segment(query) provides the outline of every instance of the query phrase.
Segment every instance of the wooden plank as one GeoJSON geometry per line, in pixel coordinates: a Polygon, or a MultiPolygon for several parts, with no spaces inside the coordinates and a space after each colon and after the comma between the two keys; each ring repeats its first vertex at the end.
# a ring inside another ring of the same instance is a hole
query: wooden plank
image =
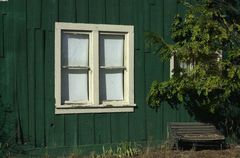
{"type": "Polygon", "coordinates": [[[53,31],[55,27],[55,22],[59,21],[58,20],[58,0],[42,0],[42,18],[41,16],[42,29],[46,30],[50,30],[53,31]]]}
{"type": "Polygon", "coordinates": [[[79,133],[78,134],[78,144],[81,145],[94,144],[95,135],[94,134],[95,130],[94,132],[94,114],[80,114],[78,118],[78,129],[79,133]]]}
{"type": "Polygon", "coordinates": [[[144,14],[143,13],[144,23],[144,32],[149,32],[150,30],[150,6],[147,0],[143,0],[142,4],[143,3],[144,4],[142,9],[144,14]]]}
{"type": "Polygon", "coordinates": [[[35,120],[36,118],[36,146],[40,146],[41,147],[45,145],[45,135],[46,137],[45,128],[45,102],[44,104],[45,96],[45,91],[44,84],[45,86],[44,65],[45,63],[44,58],[45,60],[44,43],[45,38],[44,35],[44,31],[40,30],[36,29],[38,30],[35,30],[35,53],[36,51],[35,60],[36,61],[35,64],[36,64],[35,68],[36,78],[35,77],[36,87],[35,91],[36,97],[36,105],[35,109],[36,115],[35,120]]]}
{"type": "Polygon", "coordinates": [[[54,123],[55,121],[54,128],[54,143],[58,146],[64,146],[65,144],[64,140],[65,136],[65,132],[64,128],[65,124],[64,119],[64,115],[54,115],[54,123]]]}
{"type": "Polygon", "coordinates": [[[163,10],[164,12],[163,4],[163,0],[161,0],[158,5],[150,6],[150,28],[151,32],[157,33],[161,35],[162,37],[163,33],[163,25],[164,15],[163,10]]]}
{"type": "MultiPolygon", "coordinates": [[[[164,111],[165,108],[163,104],[162,104],[160,108],[159,107],[157,111],[148,107],[147,108],[147,131],[148,141],[159,140],[163,140],[165,136],[164,118],[166,114],[164,111]]],[[[148,24],[145,24],[145,31],[158,33],[163,36],[163,20],[164,16],[163,11],[163,7],[164,1],[162,0],[161,1],[157,1],[155,5],[151,3],[148,4],[148,7],[145,6],[145,11],[146,11],[148,15],[145,15],[145,20],[148,24]]],[[[145,61],[146,59],[145,70],[146,68],[145,74],[147,79],[146,80],[146,94],[147,96],[148,92],[153,80],[163,81],[164,79],[163,75],[164,71],[164,62],[159,58],[155,55],[150,55],[146,54],[145,61]],[[155,74],[157,75],[152,75],[155,74]]],[[[149,48],[144,52],[148,53],[152,53],[150,48],[149,50],[149,48]]]]}
{"type": "Polygon", "coordinates": [[[1,2],[0,4],[0,14],[2,12],[3,8],[3,4],[1,2]]]}
{"type": "MultiPolygon", "coordinates": [[[[106,0],[106,23],[109,24],[119,24],[119,22],[122,17],[120,19],[120,9],[119,2],[120,4],[119,0],[106,0]]],[[[122,8],[121,9],[122,11],[122,8]]]]}
{"type": "MultiPolygon", "coordinates": [[[[144,0],[134,0],[133,3],[134,4],[133,7],[133,17],[134,21],[133,19],[134,31],[134,44],[135,50],[143,50],[145,46],[144,33],[143,34],[144,30],[144,17],[143,19],[144,13],[142,8],[145,6],[143,6],[143,2],[142,1],[144,0]]],[[[141,53],[144,51],[135,51],[141,53]]]]}
{"type": "Polygon", "coordinates": [[[10,136],[8,132],[9,128],[9,126],[7,118],[8,113],[5,112],[6,108],[6,99],[5,101],[6,94],[5,89],[7,88],[5,82],[6,84],[6,72],[7,74],[6,67],[6,59],[2,58],[0,58],[0,89],[0,111],[1,117],[0,115],[1,120],[0,124],[1,132],[0,130],[1,137],[1,141],[3,141],[3,142],[9,139],[10,136]]]}
{"type": "Polygon", "coordinates": [[[80,23],[88,23],[89,17],[89,0],[77,0],[76,3],[76,9],[77,7],[76,11],[77,13],[76,12],[77,18],[77,22],[80,23]]]}
{"type": "Polygon", "coordinates": [[[189,126],[196,125],[201,125],[205,126],[209,124],[198,122],[186,122],[188,123],[184,122],[171,122],[168,124],[173,125],[177,125],[175,126],[180,125],[180,126],[183,125],[191,125],[189,126]]]}
{"type": "Polygon", "coordinates": [[[64,125],[65,129],[65,145],[68,146],[76,146],[77,144],[78,138],[77,134],[78,136],[78,132],[77,129],[78,131],[77,115],[75,114],[68,114],[70,115],[65,115],[65,127],[64,125]]]}
{"type": "Polygon", "coordinates": [[[135,1],[131,0],[120,0],[120,24],[132,25],[133,23],[134,17],[132,16],[134,16],[133,12],[134,14],[133,9],[133,2],[135,1]]]}
{"type": "Polygon", "coordinates": [[[168,0],[164,0],[164,22],[163,20],[164,24],[164,39],[168,41],[168,42],[172,42],[170,33],[171,29],[171,27],[174,17],[177,13],[177,0],[173,0],[169,1],[168,0]]]}
{"type": "Polygon", "coordinates": [[[4,30],[3,17],[3,13],[2,15],[0,11],[0,58],[3,58],[4,56],[4,30]]]}
{"type": "Polygon", "coordinates": [[[28,92],[29,90],[28,97],[28,101],[29,109],[28,107],[29,119],[29,138],[30,144],[35,145],[35,137],[36,139],[35,130],[36,126],[35,121],[35,98],[36,100],[35,91],[36,93],[35,86],[35,76],[36,78],[35,69],[35,59],[36,61],[35,52],[35,33],[34,29],[29,29],[27,35],[27,44],[28,42],[27,48],[28,52],[27,50],[28,70],[28,92]]]}
{"type": "MultiPolygon", "coordinates": [[[[41,15],[42,1],[40,0],[27,0],[27,28],[40,28],[41,26],[41,15]]],[[[45,7],[44,5],[43,8],[45,7]]]]}
{"type": "Polygon", "coordinates": [[[106,16],[105,11],[106,11],[105,8],[106,7],[105,4],[105,0],[89,0],[89,22],[92,23],[105,23],[106,16]]]}
{"type": "Polygon", "coordinates": [[[185,134],[190,133],[194,134],[199,133],[197,134],[202,133],[206,133],[204,132],[210,133],[214,132],[214,133],[218,130],[212,129],[201,129],[203,130],[195,129],[196,130],[190,129],[184,129],[186,130],[176,129],[178,130],[174,129],[176,130],[171,130],[174,131],[178,134],[185,134]]]}
{"type": "Polygon", "coordinates": [[[44,71],[45,73],[44,77],[45,83],[45,122],[46,144],[47,146],[51,146],[55,145],[54,142],[54,115],[55,109],[54,90],[54,32],[46,32],[45,35],[45,59],[44,71]]]}
{"type": "MultiPolygon", "coordinates": [[[[11,136],[16,136],[16,110],[15,97],[16,91],[14,82],[15,83],[16,83],[15,78],[15,63],[13,62],[14,58],[13,36],[13,14],[8,14],[8,13],[12,7],[13,2],[8,1],[10,2],[5,2],[1,3],[2,7],[2,13],[7,13],[5,14],[4,15],[3,21],[4,27],[4,43],[3,50],[4,52],[5,66],[0,68],[1,70],[1,68],[5,69],[6,73],[2,76],[2,74],[0,78],[5,78],[5,82],[6,88],[5,86],[4,91],[0,91],[5,93],[5,94],[2,99],[4,104],[11,112],[8,113],[6,118],[8,126],[8,135],[11,136]],[[8,6],[11,5],[11,8],[8,6]]],[[[11,143],[15,141],[15,140],[8,142],[11,143]]]]}
{"type": "Polygon", "coordinates": [[[114,113],[116,114],[111,114],[111,141],[112,143],[121,142],[125,142],[129,140],[129,134],[128,136],[129,130],[128,113],[114,113]]]}
{"type": "Polygon", "coordinates": [[[156,5],[156,0],[148,0],[148,3],[153,6],[154,5],[156,5]]]}
{"type": "Polygon", "coordinates": [[[62,22],[76,22],[76,11],[75,0],[59,0],[59,21],[62,22]]]}
{"type": "MultiPolygon", "coordinates": [[[[146,96],[148,92],[153,81],[154,80],[156,80],[161,81],[163,72],[162,69],[163,62],[153,54],[147,53],[145,53],[145,72],[146,82],[145,87],[146,85],[146,96]]],[[[147,133],[148,141],[159,140],[161,140],[162,135],[162,130],[164,127],[162,123],[162,115],[161,111],[153,109],[148,106],[146,110],[147,127],[146,129],[147,133]]]]}
{"type": "MultiPolygon", "coordinates": [[[[2,1],[1,3],[0,1],[0,13],[4,13],[4,14],[8,12],[9,7],[9,3],[11,2],[6,1],[2,1]]],[[[13,3],[11,3],[11,4],[12,4],[13,3]]]]}
{"type": "Polygon", "coordinates": [[[110,124],[111,126],[110,114],[95,114],[95,143],[98,144],[110,143],[111,139],[111,128],[110,124]]]}
{"type": "Polygon", "coordinates": [[[14,28],[14,42],[13,40],[14,46],[14,51],[16,54],[15,67],[16,65],[16,103],[18,107],[18,108],[19,130],[20,128],[22,129],[18,132],[22,134],[21,138],[21,142],[23,142],[27,141],[28,131],[28,112],[27,114],[28,108],[28,99],[27,92],[28,94],[27,87],[27,71],[26,66],[27,68],[27,63],[26,58],[27,60],[26,53],[26,0],[24,0],[20,2],[18,1],[14,1],[13,5],[14,13],[14,24],[13,22],[14,28]]]}
{"type": "MultiPolygon", "coordinates": [[[[6,81],[6,72],[7,74],[5,66],[6,64],[6,59],[2,58],[0,58],[0,77],[1,75],[0,80],[0,105],[4,104],[4,102],[6,94],[5,95],[6,83],[5,85],[6,81]]],[[[3,110],[5,109],[1,107],[1,110],[3,110]]]]}
{"type": "Polygon", "coordinates": [[[184,109],[186,108],[182,105],[180,105],[178,110],[179,112],[179,121],[184,122],[190,121],[191,117],[187,110],[188,109],[184,109]]]}
{"type": "Polygon", "coordinates": [[[185,122],[181,123],[171,122],[169,125],[169,133],[170,139],[174,140],[175,143],[178,143],[178,141],[191,142],[204,142],[209,144],[211,140],[212,141],[221,141],[217,143],[223,143],[223,142],[225,139],[225,137],[216,129],[214,125],[197,122],[193,123],[189,122],[185,122]]]}
{"type": "Polygon", "coordinates": [[[212,126],[171,126],[170,125],[171,129],[176,130],[190,130],[188,129],[195,130],[204,130],[208,129],[212,130],[216,128],[212,126]]]}
{"type": "Polygon", "coordinates": [[[135,81],[134,85],[135,89],[134,88],[135,94],[135,102],[137,107],[134,109],[134,113],[130,113],[129,116],[129,137],[130,141],[134,142],[137,141],[146,141],[146,115],[145,111],[147,107],[148,108],[145,104],[146,100],[145,91],[145,76],[144,71],[145,73],[145,68],[144,53],[140,53],[136,51],[135,52],[135,61],[134,65],[135,71],[135,81]]]}
{"type": "MultiPolygon", "coordinates": [[[[160,34],[162,37],[164,31],[163,27],[164,11],[164,0],[160,0],[155,2],[155,5],[151,5],[150,8],[150,28],[151,32],[154,32],[160,34]]],[[[165,124],[164,123],[164,116],[168,114],[164,113],[164,110],[165,108],[163,103],[160,108],[158,110],[157,118],[156,120],[158,125],[160,125],[159,128],[157,136],[158,141],[159,140],[164,140],[165,136],[166,138],[166,133],[164,133],[166,128],[165,124]]],[[[161,72],[161,76],[157,79],[162,82],[164,79],[163,73],[164,71],[164,63],[161,59],[156,56],[154,56],[160,60],[160,64],[159,68],[161,72]]]]}

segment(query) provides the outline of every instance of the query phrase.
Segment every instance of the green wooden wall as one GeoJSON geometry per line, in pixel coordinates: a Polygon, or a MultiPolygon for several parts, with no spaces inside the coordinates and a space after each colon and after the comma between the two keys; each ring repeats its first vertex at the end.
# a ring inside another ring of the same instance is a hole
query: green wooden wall
{"type": "Polygon", "coordinates": [[[166,137],[166,129],[168,121],[188,121],[190,118],[184,109],[174,110],[169,107],[165,104],[157,111],[146,106],[146,96],[153,80],[158,80],[163,81],[169,79],[169,62],[164,62],[150,52],[150,50],[144,48],[144,32],[158,32],[166,39],[170,41],[169,30],[173,16],[178,12],[183,13],[182,7],[177,4],[177,0],[10,0],[7,2],[0,2],[0,93],[5,104],[15,109],[16,115],[12,116],[17,123],[17,126],[13,133],[16,134],[18,143],[35,147],[67,147],[86,145],[90,146],[101,144],[117,143],[125,141],[142,142],[162,142],[166,137]],[[134,25],[135,29],[135,100],[137,107],[133,113],[82,114],[60,115],[54,115],[54,24],[56,21],[63,22],[86,23],[119,24],[127,24],[134,25]]]}

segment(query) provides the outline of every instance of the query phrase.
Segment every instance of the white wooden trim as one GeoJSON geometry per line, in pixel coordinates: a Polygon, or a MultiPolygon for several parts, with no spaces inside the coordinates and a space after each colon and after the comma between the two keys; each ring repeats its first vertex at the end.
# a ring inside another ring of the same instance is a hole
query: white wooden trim
{"type": "Polygon", "coordinates": [[[85,113],[107,113],[124,112],[134,112],[134,107],[130,106],[125,106],[123,107],[108,107],[102,108],[104,107],[94,108],[83,108],[75,109],[77,108],[71,109],[61,109],[55,108],[55,114],[68,114],[85,113]]]}
{"type": "MultiPolygon", "coordinates": [[[[84,100],[86,101],[66,101],[63,103],[67,105],[70,104],[81,104],[82,105],[89,104],[88,100],[84,100]]],[[[64,104],[64,106],[65,106],[65,105],[64,104]]]]}
{"type": "Polygon", "coordinates": [[[129,75],[128,88],[128,92],[129,98],[128,102],[131,104],[135,103],[134,102],[134,31],[132,27],[132,29],[129,33],[128,45],[129,43],[128,48],[129,52],[128,53],[129,58],[128,61],[129,66],[129,70],[128,70],[129,72],[128,77],[129,75]]]}
{"type": "Polygon", "coordinates": [[[55,25],[56,25],[56,29],[71,30],[89,31],[93,31],[95,30],[103,32],[122,32],[131,33],[132,30],[133,32],[133,26],[129,25],[115,25],[99,24],[92,24],[76,23],[72,23],[56,22],[55,25]]]}
{"type": "MultiPolygon", "coordinates": [[[[104,101],[99,105],[96,106],[106,107],[108,106],[119,107],[132,105],[130,106],[136,106],[136,104],[131,104],[128,102],[124,100],[112,100],[108,101],[104,101]]],[[[95,105],[90,105],[93,106],[95,105]]]]}
{"type": "Polygon", "coordinates": [[[174,56],[172,56],[170,60],[170,79],[173,75],[174,63],[174,56]]]}
{"type": "Polygon", "coordinates": [[[91,31],[84,31],[86,32],[80,31],[63,31],[64,34],[68,34],[79,35],[89,35],[91,31]]]}
{"type": "Polygon", "coordinates": [[[55,106],[61,105],[61,29],[58,29],[56,26],[55,33],[55,106]]]}
{"type": "Polygon", "coordinates": [[[127,33],[125,32],[126,33],[118,32],[102,32],[101,30],[100,35],[110,35],[123,36],[127,33]]]}
{"type": "Polygon", "coordinates": [[[111,101],[113,102],[108,101],[110,102],[99,104],[91,104],[87,103],[83,104],[85,105],[76,103],[74,104],[75,103],[71,104],[66,104],[58,106],[55,107],[58,109],[60,109],[79,108],[77,109],[82,108],[102,108],[115,107],[113,108],[118,107],[122,107],[120,108],[128,106],[129,107],[134,107],[137,105],[135,104],[129,104],[123,101],[120,103],[116,101],[111,101]]]}
{"type": "Polygon", "coordinates": [[[100,66],[101,69],[126,69],[126,67],[124,66],[100,66]]]}

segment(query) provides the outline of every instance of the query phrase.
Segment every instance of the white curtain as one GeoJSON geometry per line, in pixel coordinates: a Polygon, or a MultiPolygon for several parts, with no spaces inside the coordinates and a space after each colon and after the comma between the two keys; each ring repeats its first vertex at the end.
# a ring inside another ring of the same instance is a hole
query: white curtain
{"type": "MultiPolygon", "coordinates": [[[[89,46],[89,39],[88,35],[78,34],[63,33],[62,36],[62,51],[61,55],[62,61],[62,66],[88,66],[89,46]]],[[[72,102],[80,101],[84,101],[88,100],[88,69],[84,70],[76,69],[72,70],[71,68],[64,68],[66,69],[62,69],[62,82],[61,86],[62,98],[62,102],[67,101],[74,101],[72,102]]]]}
{"type": "Polygon", "coordinates": [[[89,44],[89,39],[88,35],[81,34],[77,34],[63,33],[62,36],[62,54],[61,52],[62,58],[62,66],[88,66],[89,44]]]}
{"type": "MultiPolygon", "coordinates": [[[[100,66],[111,67],[122,67],[124,64],[124,36],[122,35],[100,35],[100,66]]],[[[123,100],[124,93],[123,95],[124,90],[123,87],[124,87],[123,70],[118,68],[114,68],[110,69],[106,68],[104,68],[100,70],[100,99],[101,101],[108,100],[123,100]]]]}

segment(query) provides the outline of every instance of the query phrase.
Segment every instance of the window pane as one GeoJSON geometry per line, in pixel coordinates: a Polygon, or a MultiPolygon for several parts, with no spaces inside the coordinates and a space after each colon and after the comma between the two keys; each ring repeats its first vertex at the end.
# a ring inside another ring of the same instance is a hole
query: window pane
{"type": "Polygon", "coordinates": [[[62,99],[62,103],[64,103],[64,101],[87,101],[88,99],[88,72],[83,70],[63,70],[62,73],[62,81],[61,85],[62,99]]]}
{"type": "Polygon", "coordinates": [[[100,66],[123,66],[123,62],[124,46],[124,36],[122,35],[100,35],[100,66]]]}
{"type": "Polygon", "coordinates": [[[63,33],[62,36],[62,66],[88,66],[88,57],[89,43],[89,39],[88,35],[80,34],[63,33]]]}
{"type": "Polygon", "coordinates": [[[100,69],[100,99],[101,101],[108,100],[123,100],[123,70],[106,70],[102,69],[101,71],[100,69]]]}

